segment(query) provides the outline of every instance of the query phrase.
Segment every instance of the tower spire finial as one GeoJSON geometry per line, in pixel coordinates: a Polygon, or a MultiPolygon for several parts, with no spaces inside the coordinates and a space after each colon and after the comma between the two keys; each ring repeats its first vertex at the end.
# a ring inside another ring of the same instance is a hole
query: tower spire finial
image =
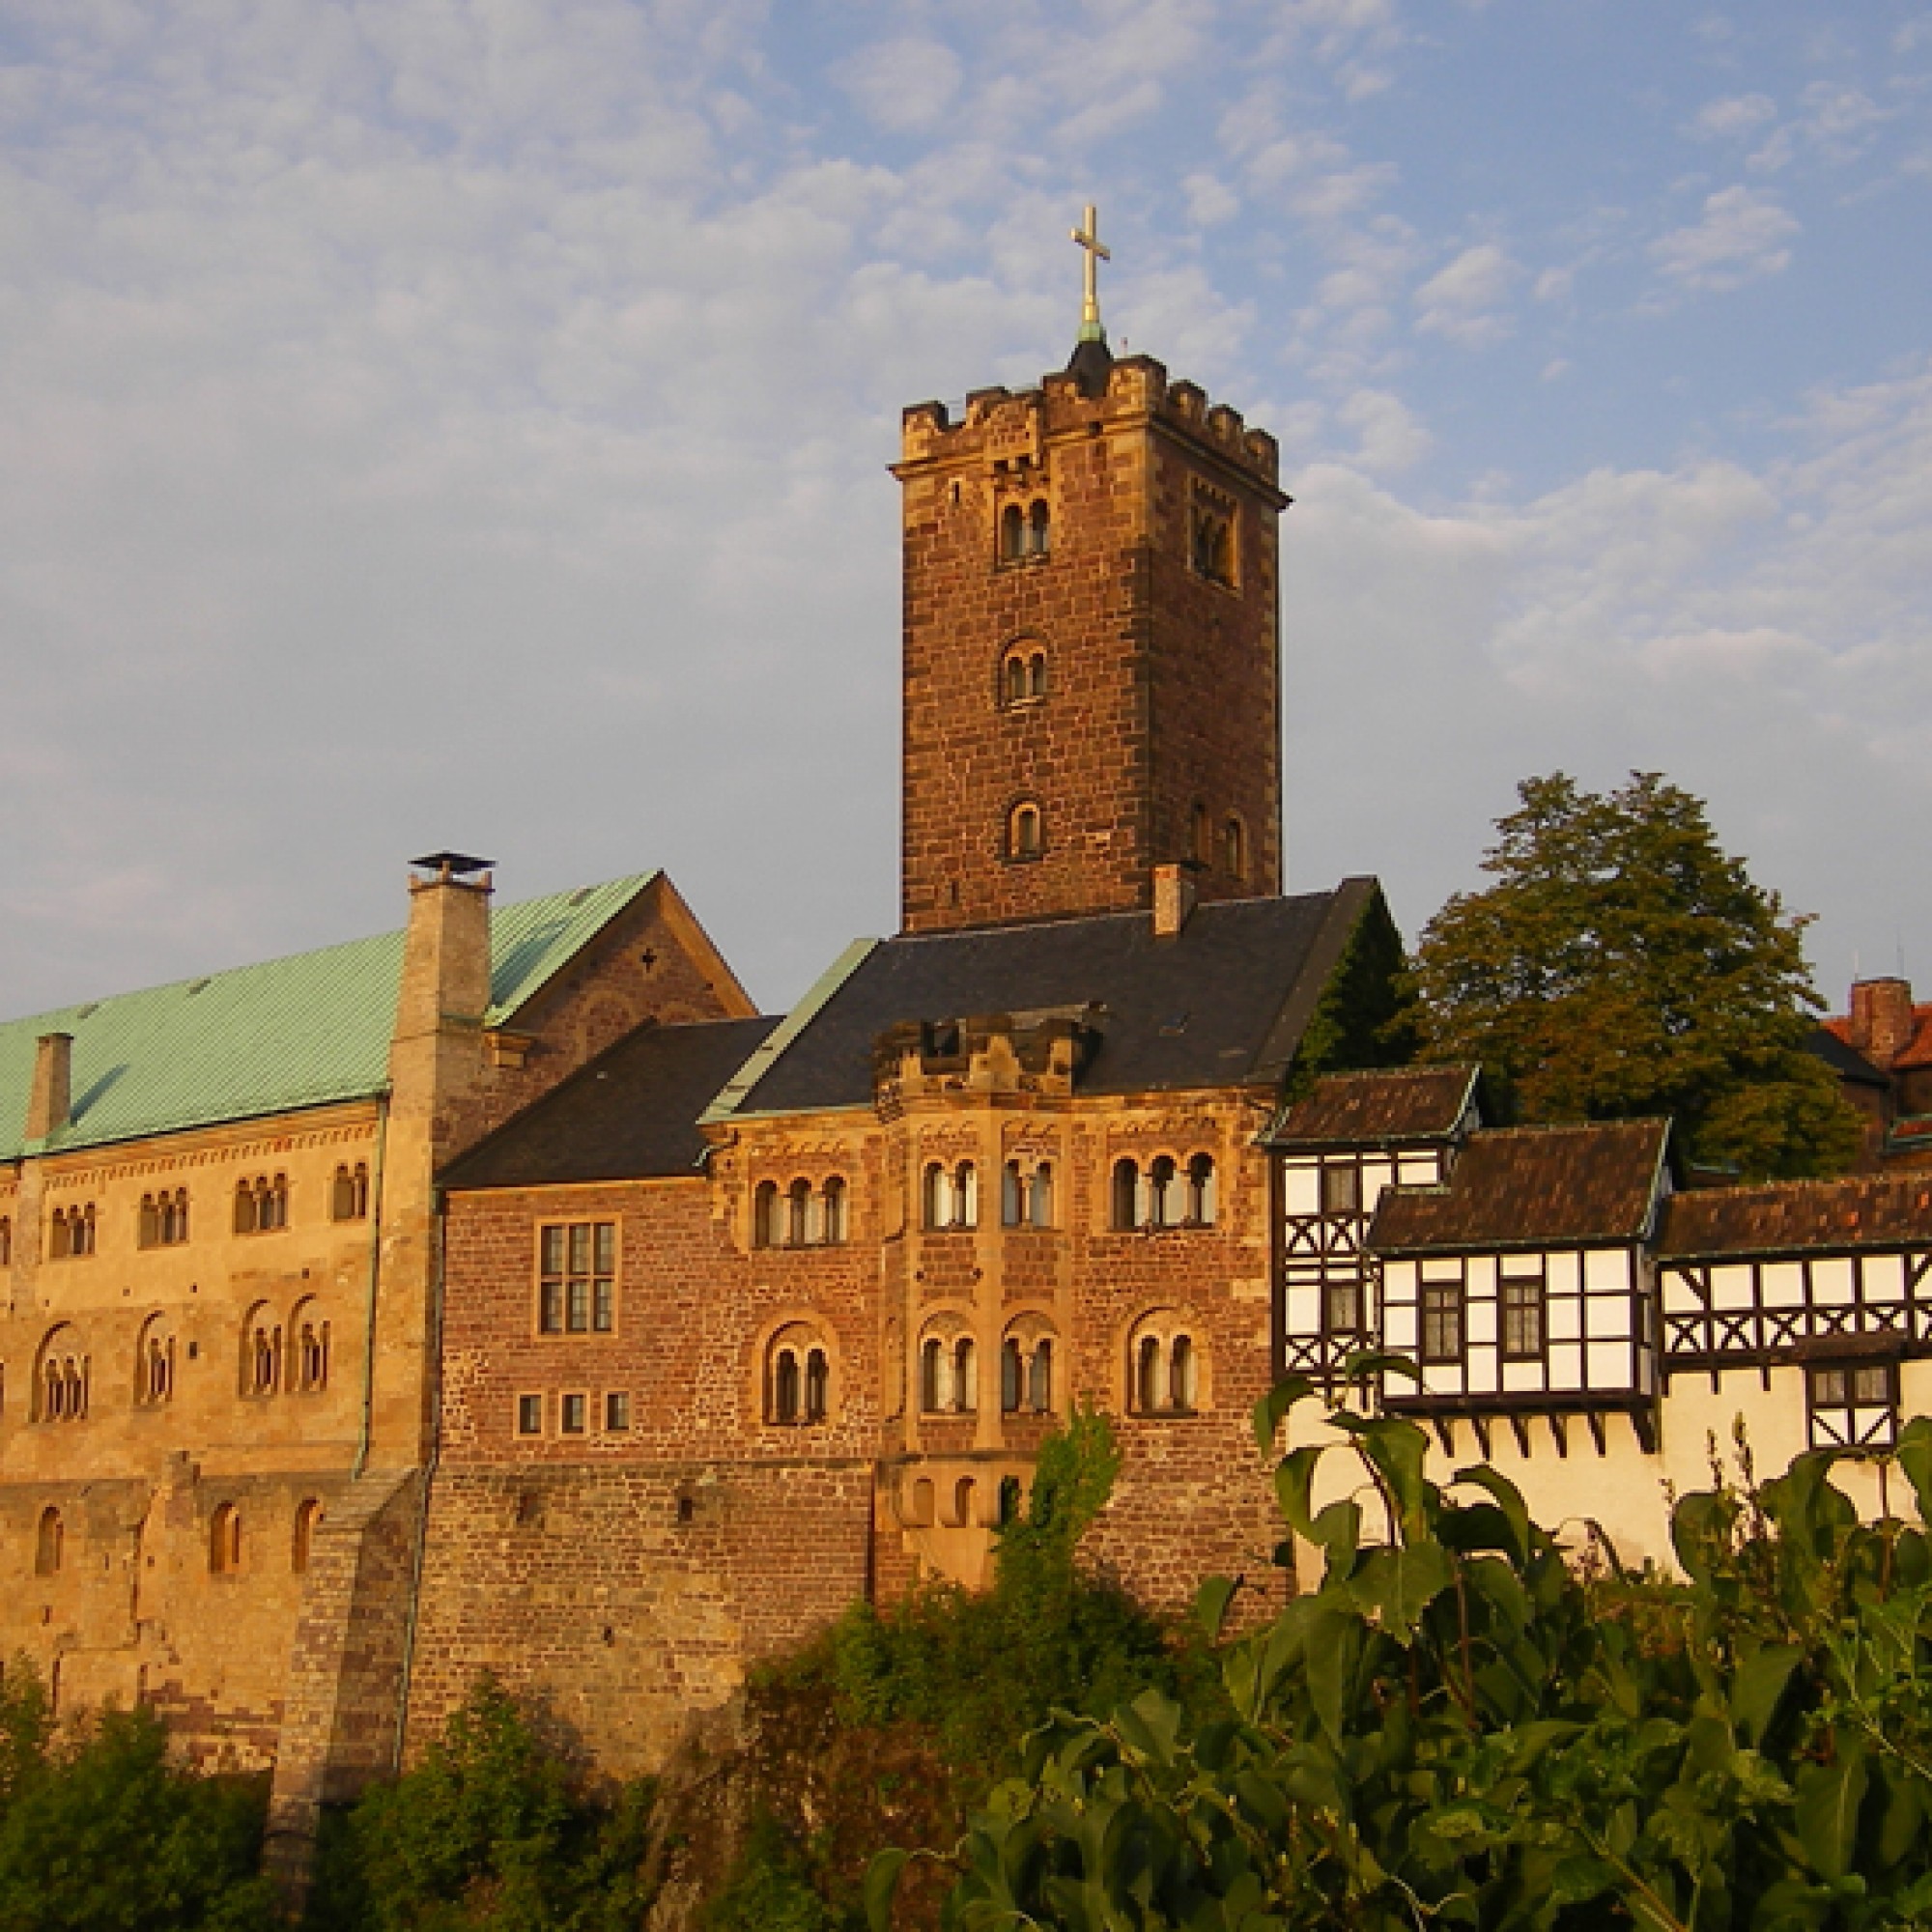
{"type": "Polygon", "coordinates": [[[1105,343],[1106,338],[1100,316],[1097,284],[1097,268],[1099,260],[1111,260],[1111,252],[1098,239],[1096,207],[1090,204],[1085,208],[1083,224],[1071,231],[1071,238],[1084,251],[1084,302],[1078,341],[1105,343]]]}

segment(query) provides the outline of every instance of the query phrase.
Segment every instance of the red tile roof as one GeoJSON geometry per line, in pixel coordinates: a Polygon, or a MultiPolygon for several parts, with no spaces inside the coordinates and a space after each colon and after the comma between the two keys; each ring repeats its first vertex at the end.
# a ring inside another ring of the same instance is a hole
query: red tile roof
{"type": "Polygon", "coordinates": [[[1665,1121],[1635,1122],[1481,1131],[1469,1137],[1443,1186],[1389,1189],[1373,1222],[1368,1244],[1378,1254],[1496,1249],[1635,1241],[1647,1234],[1655,1212],[1669,1127],[1665,1121]]]}
{"type": "MultiPolygon", "coordinates": [[[[1889,1063],[1889,1071],[1904,1071],[1932,1066],[1932,1003],[1918,1003],[1912,1007],[1912,1032],[1897,1056],[1889,1063]]],[[[1853,1022],[1850,1015],[1834,1015],[1820,1022],[1823,1029],[1847,1045],[1857,1047],[1852,1036],[1853,1022]]]]}

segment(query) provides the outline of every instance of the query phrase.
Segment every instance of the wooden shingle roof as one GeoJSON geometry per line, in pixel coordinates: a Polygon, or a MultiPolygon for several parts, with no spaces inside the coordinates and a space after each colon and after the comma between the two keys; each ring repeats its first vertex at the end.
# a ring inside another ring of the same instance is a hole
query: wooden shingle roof
{"type": "Polygon", "coordinates": [[[1469,1138],[1441,1186],[1392,1188],[1385,1193],[1370,1229],[1369,1247],[1380,1255],[1495,1250],[1635,1241],[1644,1237],[1654,1223],[1664,1169],[1669,1122],[1650,1121],[1480,1131],[1469,1138]]]}
{"type": "Polygon", "coordinates": [[[1932,1244],[1932,1169],[1914,1172],[1686,1192],[1670,1200],[1662,1222],[1660,1258],[1677,1261],[1720,1257],[1766,1256],[1932,1244]]]}

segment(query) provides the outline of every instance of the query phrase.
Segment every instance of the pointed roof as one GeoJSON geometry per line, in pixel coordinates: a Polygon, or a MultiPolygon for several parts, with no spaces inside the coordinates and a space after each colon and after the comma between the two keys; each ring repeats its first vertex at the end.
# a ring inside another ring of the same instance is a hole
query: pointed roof
{"type": "MultiPolygon", "coordinates": [[[[58,1152],[376,1095],[385,1092],[405,938],[396,931],[0,1023],[0,1161],[20,1157],[38,1038],[51,1032],[73,1038],[71,1119],[39,1151],[58,1152]]],[[[655,871],[493,909],[490,1027],[504,1024],[524,1009],[588,942],[661,875],[655,871]]]]}

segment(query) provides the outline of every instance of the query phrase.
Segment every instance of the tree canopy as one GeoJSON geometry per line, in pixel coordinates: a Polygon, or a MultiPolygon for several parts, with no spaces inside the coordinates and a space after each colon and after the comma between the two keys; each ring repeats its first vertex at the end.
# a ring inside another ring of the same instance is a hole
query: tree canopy
{"type": "Polygon", "coordinates": [[[1499,838],[1482,862],[1494,884],[1451,898],[1423,931],[1412,974],[1425,1058],[1481,1063],[1526,1122],[1553,1122],[1670,1114],[1691,1158],[1756,1179],[1839,1172],[1856,1156],[1861,1125],[1826,1065],[1804,1048],[1820,1006],[1802,950],[1807,916],[1792,915],[1719,846],[1700,800],[1654,773],[1634,773],[1621,789],[1594,794],[1561,772],[1521,782],[1520,809],[1498,822],[1499,838]]]}

